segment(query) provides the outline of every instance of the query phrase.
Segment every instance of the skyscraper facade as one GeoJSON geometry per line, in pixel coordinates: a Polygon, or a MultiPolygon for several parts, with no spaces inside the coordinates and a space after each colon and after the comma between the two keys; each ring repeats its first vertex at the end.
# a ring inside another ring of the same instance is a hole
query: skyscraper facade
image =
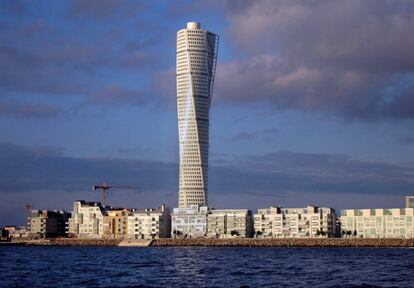
{"type": "Polygon", "coordinates": [[[177,91],[178,124],[179,134],[179,155],[180,159],[179,182],[179,207],[184,208],[193,205],[207,206],[208,178],[209,123],[209,112],[213,89],[216,63],[218,48],[218,36],[206,30],[201,29],[200,23],[196,22],[189,22],[186,29],[179,30],[177,33],[177,65],[176,69],[177,91]]]}

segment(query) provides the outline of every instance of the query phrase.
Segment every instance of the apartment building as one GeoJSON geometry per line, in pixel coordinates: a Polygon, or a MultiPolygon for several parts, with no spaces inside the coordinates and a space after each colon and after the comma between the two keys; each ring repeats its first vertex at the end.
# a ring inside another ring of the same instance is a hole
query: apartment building
{"type": "Polygon", "coordinates": [[[341,215],[340,219],[341,227],[341,233],[342,237],[374,238],[414,238],[414,208],[394,208],[392,209],[353,209],[341,210],[341,215]]]}
{"type": "Polygon", "coordinates": [[[207,236],[213,238],[231,238],[236,237],[245,238],[252,237],[253,233],[252,214],[250,210],[246,209],[212,209],[207,217],[207,236]]]}
{"type": "Polygon", "coordinates": [[[81,200],[76,200],[73,205],[73,211],[71,217],[68,222],[68,233],[69,237],[84,238],[96,238],[94,239],[104,238],[104,230],[109,231],[109,224],[107,223],[104,224],[104,217],[108,215],[107,212],[100,202],[88,202],[81,200]]]}
{"type": "Polygon", "coordinates": [[[63,210],[56,210],[52,211],[48,210],[31,210],[29,222],[29,231],[31,237],[40,238],[47,238],[54,237],[65,236],[66,232],[65,230],[65,226],[67,222],[70,217],[70,213],[63,210]]]}
{"type": "MultiPolygon", "coordinates": [[[[30,230],[28,230],[26,226],[5,226],[4,229],[8,231],[10,238],[18,239],[21,238],[28,238],[30,235],[30,230]]],[[[30,226],[30,217],[29,215],[27,225],[30,226]]]]}
{"type": "Polygon", "coordinates": [[[168,238],[170,237],[171,229],[171,222],[170,209],[164,205],[160,205],[162,206],[156,208],[136,210],[129,215],[127,219],[127,235],[128,239],[147,239],[168,238]]]}
{"type": "Polygon", "coordinates": [[[171,237],[176,238],[188,238],[207,237],[207,216],[209,212],[209,208],[205,206],[192,205],[186,208],[174,208],[171,218],[172,220],[171,233],[171,237]]]}
{"type": "Polygon", "coordinates": [[[118,208],[114,208],[106,207],[106,212],[103,216],[103,223],[104,223],[103,227],[104,229],[103,234],[103,238],[110,239],[122,239],[127,238],[128,226],[128,217],[131,212],[131,209],[118,208]]]}
{"type": "Polygon", "coordinates": [[[310,205],[305,208],[292,208],[272,207],[264,209],[259,209],[257,214],[254,215],[254,228],[256,237],[263,238],[303,238],[326,237],[335,237],[337,231],[336,228],[336,214],[334,209],[330,208],[322,208],[310,205]]]}

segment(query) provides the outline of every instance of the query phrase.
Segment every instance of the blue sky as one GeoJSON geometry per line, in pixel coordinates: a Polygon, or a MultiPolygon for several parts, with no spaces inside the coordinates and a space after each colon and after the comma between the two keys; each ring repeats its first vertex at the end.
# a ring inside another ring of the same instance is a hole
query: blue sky
{"type": "Polygon", "coordinates": [[[176,205],[178,185],[178,142],[175,85],[175,32],[185,27],[187,21],[200,21],[203,27],[220,35],[220,42],[215,87],[210,114],[210,205],[216,207],[247,207],[253,209],[279,204],[284,206],[323,205],[338,209],[354,207],[401,207],[404,195],[414,194],[414,33],[414,1],[119,1],[2,1],[0,5],[0,225],[22,223],[24,203],[30,202],[38,209],[70,208],[75,199],[99,200],[99,196],[90,191],[91,186],[103,181],[142,187],[139,191],[115,191],[108,197],[111,205],[141,208],[161,204],[176,205]]]}

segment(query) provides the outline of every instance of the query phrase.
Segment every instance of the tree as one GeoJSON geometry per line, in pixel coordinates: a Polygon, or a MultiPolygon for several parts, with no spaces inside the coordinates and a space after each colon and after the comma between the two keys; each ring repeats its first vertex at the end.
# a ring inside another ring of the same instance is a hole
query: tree
{"type": "Polygon", "coordinates": [[[353,235],[353,237],[357,237],[357,232],[358,231],[354,230],[353,235]]]}
{"type": "Polygon", "coordinates": [[[341,232],[343,238],[345,238],[346,234],[346,232],[347,231],[343,230],[341,232]]]}
{"type": "Polygon", "coordinates": [[[346,232],[347,236],[351,236],[352,235],[352,231],[348,230],[346,232]]]}
{"type": "Polygon", "coordinates": [[[321,231],[318,229],[316,232],[316,236],[320,236],[321,235],[321,231]]]}
{"type": "Polygon", "coordinates": [[[231,236],[239,236],[240,234],[237,230],[233,230],[230,232],[231,236]]]}

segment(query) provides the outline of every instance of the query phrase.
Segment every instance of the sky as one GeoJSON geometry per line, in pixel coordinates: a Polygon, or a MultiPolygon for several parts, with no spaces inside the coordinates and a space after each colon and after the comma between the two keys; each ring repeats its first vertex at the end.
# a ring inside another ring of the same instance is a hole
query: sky
{"type": "Polygon", "coordinates": [[[104,181],[114,185],[129,185],[131,189],[114,189],[109,192],[108,203],[113,206],[136,208],[154,207],[163,203],[176,208],[178,199],[178,137],[175,83],[176,32],[186,27],[186,22],[199,21],[203,28],[219,35],[220,39],[216,76],[210,115],[209,206],[217,208],[262,208],[271,206],[302,207],[311,204],[338,209],[357,208],[404,207],[404,196],[414,193],[414,1],[395,0],[263,1],[130,1],[107,0],[39,1],[1,0],[0,9],[0,225],[24,223],[24,204],[31,203],[35,209],[65,209],[71,211],[74,200],[100,201],[100,193],[92,192],[91,187],[104,181]]]}

